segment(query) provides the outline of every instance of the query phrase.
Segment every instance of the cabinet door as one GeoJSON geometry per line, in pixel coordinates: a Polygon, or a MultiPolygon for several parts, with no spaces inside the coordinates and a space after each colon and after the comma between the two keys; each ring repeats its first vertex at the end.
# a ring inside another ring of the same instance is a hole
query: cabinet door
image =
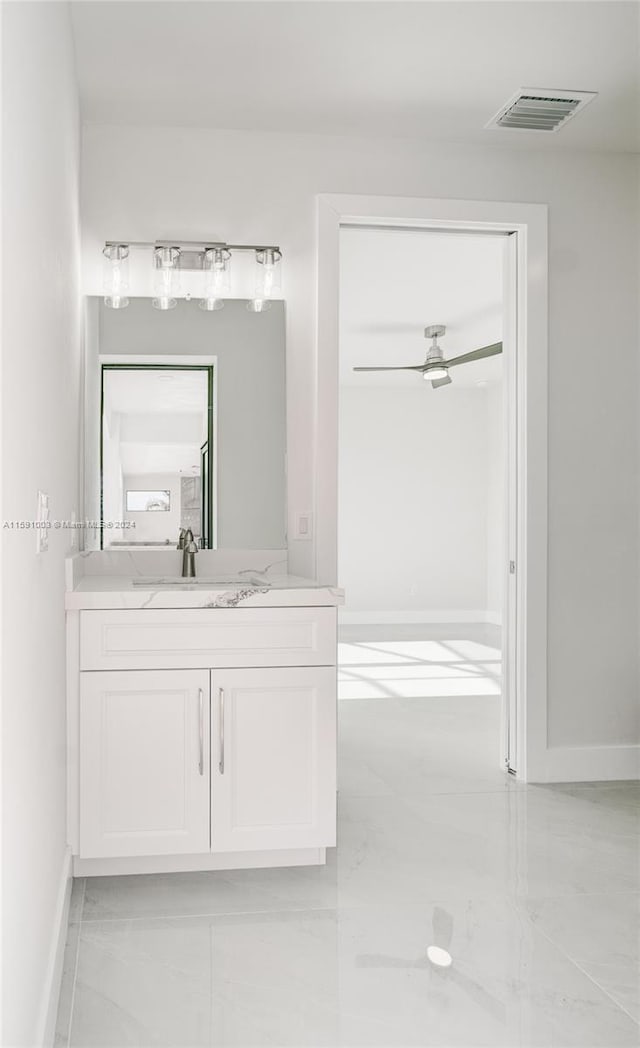
{"type": "Polygon", "coordinates": [[[155,671],[117,671],[81,673],[80,710],[80,856],[85,857],[134,856],[208,852],[210,846],[209,671],[155,671]]]}
{"type": "Polygon", "coordinates": [[[212,673],[212,851],[269,850],[283,848],[308,848],[333,846],[336,838],[336,669],[331,667],[218,670],[212,673]]]}

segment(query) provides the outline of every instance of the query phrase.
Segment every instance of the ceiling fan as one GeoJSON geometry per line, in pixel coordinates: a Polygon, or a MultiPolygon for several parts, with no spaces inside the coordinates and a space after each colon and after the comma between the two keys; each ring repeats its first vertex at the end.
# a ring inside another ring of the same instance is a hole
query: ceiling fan
{"type": "Polygon", "coordinates": [[[489,345],[447,360],[444,359],[442,350],[436,339],[445,335],[446,331],[446,325],[432,325],[425,328],[424,337],[432,340],[432,344],[428,351],[425,362],[419,365],[354,367],[353,371],[360,372],[395,371],[406,370],[421,372],[424,379],[430,381],[434,389],[451,383],[453,379],[449,378],[449,368],[462,364],[483,359],[502,353],[502,342],[489,345]]]}

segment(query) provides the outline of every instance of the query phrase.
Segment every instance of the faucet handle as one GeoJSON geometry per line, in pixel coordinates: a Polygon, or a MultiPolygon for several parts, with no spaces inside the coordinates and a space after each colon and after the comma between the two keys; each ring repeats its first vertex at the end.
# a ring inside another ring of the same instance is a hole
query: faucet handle
{"type": "Polygon", "coordinates": [[[181,527],[179,531],[179,535],[178,540],[177,549],[180,550],[184,549],[185,542],[186,530],[181,527]]]}

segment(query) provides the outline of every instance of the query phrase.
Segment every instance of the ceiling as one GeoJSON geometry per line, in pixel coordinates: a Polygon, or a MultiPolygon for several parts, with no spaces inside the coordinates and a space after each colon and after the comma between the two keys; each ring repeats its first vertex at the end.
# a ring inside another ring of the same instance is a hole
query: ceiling
{"type": "Polygon", "coordinates": [[[294,2],[238,0],[96,0],[71,3],[83,117],[92,122],[440,139],[494,146],[580,148],[620,151],[640,151],[639,86],[640,68],[639,5],[631,0],[505,1],[465,0],[294,2]],[[483,130],[485,123],[522,87],[598,91],[598,98],[556,134],[483,130]]]}
{"type": "Polygon", "coordinates": [[[128,442],[120,444],[120,464],[124,476],[173,476],[180,474],[187,476],[196,476],[200,474],[199,448],[185,445],[168,445],[133,443],[128,442]]]}
{"type": "Polygon", "coordinates": [[[501,380],[503,358],[499,356],[451,369],[452,385],[434,391],[416,372],[354,374],[353,366],[421,364],[431,343],[423,338],[426,325],[445,324],[448,332],[440,341],[445,359],[502,340],[502,255],[505,239],[500,236],[430,233],[421,231],[350,228],[340,231],[340,384],[348,386],[425,388],[429,395],[441,396],[452,390],[501,380]]]}
{"type": "Polygon", "coordinates": [[[118,448],[121,467],[124,474],[178,474],[197,475],[200,470],[200,448],[207,435],[207,409],[208,397],[207,374],[202,371],[164,371],[144,368],[144,370],[110,370],[105,373],[104,394],[105,410],[110,416],[121,415],[118,448]]]}
{"type": "Polygon", "coordinates": [[[170,413],[174,414],[195,413],[206,416],[208,397],[208,380],[206,371],[165,370],[146,368],[142,370],[110,370],[105,373],[105,399],[110,410],[121,414],[140,413],[170,413]]]}

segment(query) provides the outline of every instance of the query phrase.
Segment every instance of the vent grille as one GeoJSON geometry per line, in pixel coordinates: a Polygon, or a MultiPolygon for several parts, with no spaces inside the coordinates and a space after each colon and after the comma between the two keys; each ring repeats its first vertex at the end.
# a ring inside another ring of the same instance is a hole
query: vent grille
{"type": "Polygon", "coordinates": [[[593,99],[597,92],[544,91],[535,89],[522,89],[513,96],[485,126],[489,129],[518,130],[541,132],[555,132],[593,99]]]}

